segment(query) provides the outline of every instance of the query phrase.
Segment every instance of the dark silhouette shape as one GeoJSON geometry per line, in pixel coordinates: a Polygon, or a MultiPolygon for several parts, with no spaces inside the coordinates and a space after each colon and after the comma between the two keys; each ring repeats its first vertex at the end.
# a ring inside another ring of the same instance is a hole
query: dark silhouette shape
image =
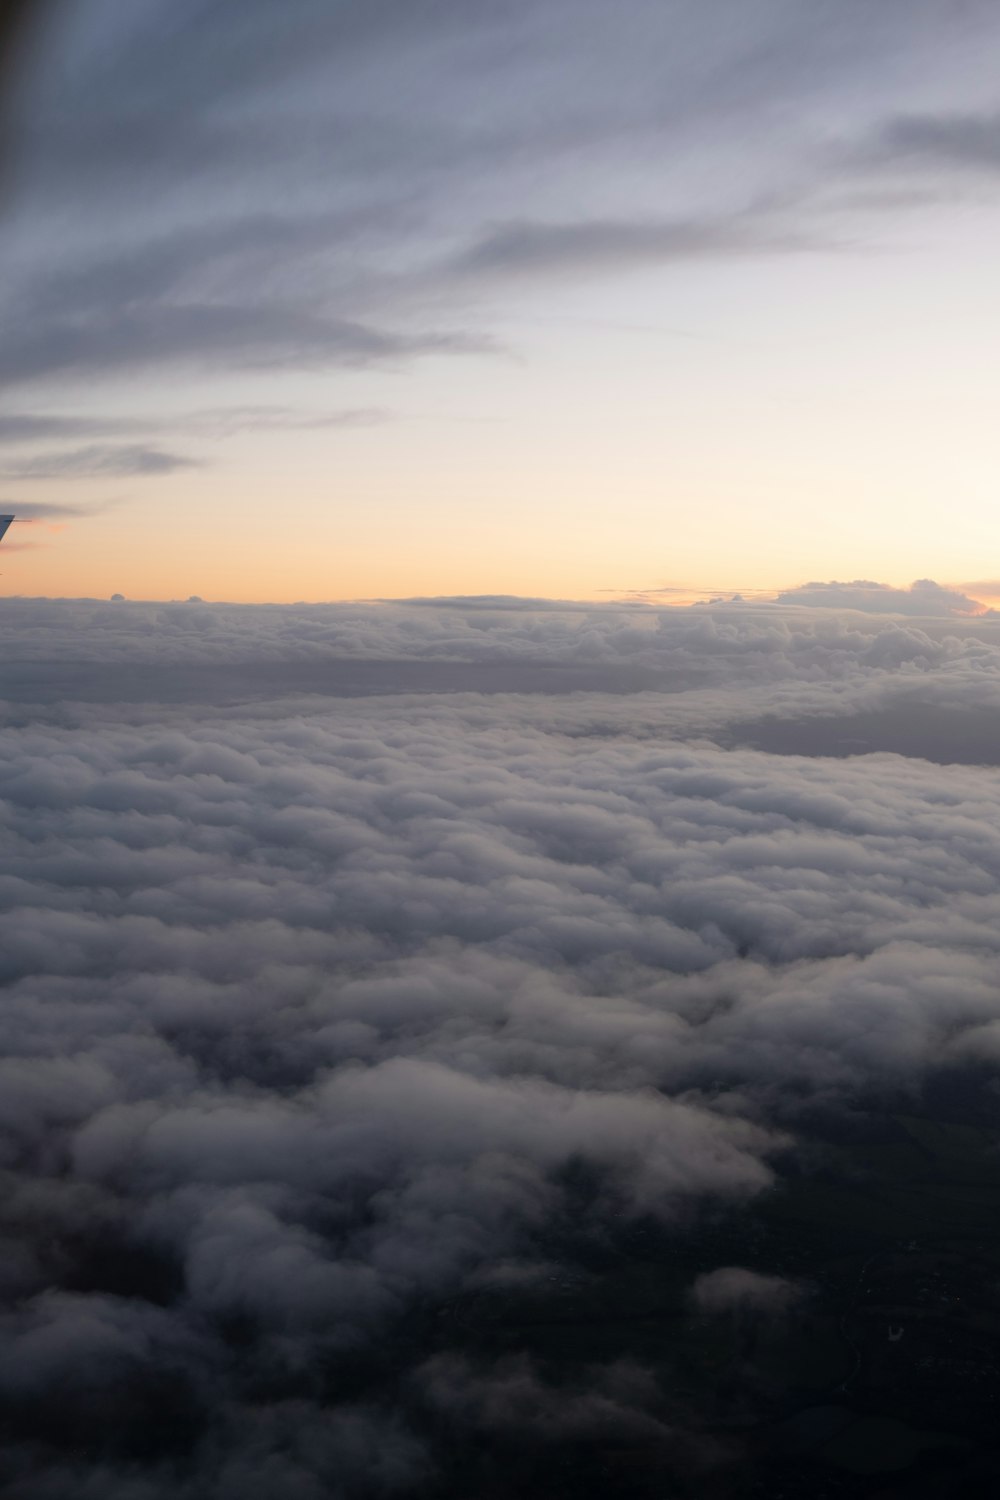
{"type": "Polygon", "coordinates": [[[42,8],[38,0],[0,0],[0,78],[6,79],[6,72],[15,57],[17,47],[31,18],[42,8]]]}
{"type": "Polygon", "coordinates": [[[9,122],[8,117],[9,96],[14,80],[18,61],[29,32],[47,7],[46,0],[0,0],[0,174],[6,169],[9,148],[8,133],[9,122]]]}

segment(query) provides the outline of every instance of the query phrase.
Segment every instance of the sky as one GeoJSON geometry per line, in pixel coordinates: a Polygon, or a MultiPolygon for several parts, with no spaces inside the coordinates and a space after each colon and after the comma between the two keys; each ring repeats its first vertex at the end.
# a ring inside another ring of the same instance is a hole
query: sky
{"type": "Polygon", "coordinates": [[[33,524],[12,529],[2,549],[3,595],[286,601],[472,594],[672,602],[727,591],[782,593],[814,580],[871,580],[900,589],[930,577],[989,606],[1000,539],[994,397],[1000,114],[995,78],[1000,16],[990,0],[560,0],[471,6],[463,0],[132,0],[54,0],[22,56],[9,104],[0,207],[0,501],[33,524]]]}
{"type": "MultiPolygon", "coordinates": [[[[0,514],[17,514],[0,553],[0,1490],[12,1500],[457,1500],[473,1495],[681,1494],[724,1500],[799,1488],[781,1424],[807,1400],[860,1425],[933,1382],[932,1406],[899,1407],[889,1448],[955,1439],[947,1468],[921,1462],[901,1479],[922,1494],[996,1492],[992,1350],[980,1353],[998,1274],[981,1215],[994,1190],[996,1064],[1000,1055],[1000,510],[995,502],[1000,7],[984,0],[51,0],[5,78],[0,149],[0,514]],[[971,1300],[902,1342],[911,1386],[853,1342],[872,1259],[901,1260],[907,1211],[939,1240],[974,1225],[943,1257],[966,1277],[971,1300]],[[973,1125],[984,1178],[947,1177],[949,1214],[930,1213],[929,1137],[965,1141],[973,1125]],[[857,1222],[823,1206],[832,1191],[863,1202],[857,1222]],[[806,1346],[809,1390],[778,1349],[806,1346]]],[[[816,1441],[805,1490],[847,1493],[834,1446],[816,1441]]]]}

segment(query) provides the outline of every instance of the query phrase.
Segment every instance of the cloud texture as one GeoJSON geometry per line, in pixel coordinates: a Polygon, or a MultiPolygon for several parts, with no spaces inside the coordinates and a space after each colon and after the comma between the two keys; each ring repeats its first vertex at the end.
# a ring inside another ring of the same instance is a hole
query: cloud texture
{"type": "Polygon", "coordinates": [[[867,580],[856,580],[852,582],[812,582],[784,592],[777,599],[778,604],[795,604],[811,607],[860,610],[873,613],[924,616],[948,615],[957,617],[974,616],[984,612],[984,606],[961,591],[944,587],[929,579],[916,580],[907,590],[867,580]]]}
{"type": "MultiPolygon", "coordinates": [[[[530,1288],[567,1275],[582,1245],[651,1221],[665,1234],[765,1195],[795,1148],[802,1109],[840,1109],[886,1090],[917,1091],[927,1076],[999,1056],[1000,811],[993,772],[887,754],[836,761],[781,757],[706,742],[703,725],[740,719],[749,675],[763,696],[799,691],[818,713],[851,695],[892,694],[904,679],[940,704],[996,692],[1000,655],[990,642],[934,638],[892,622],[811,622],[689,610],[666,617],[380,608],[285,610],[13,602],[3,605],[8,692],[0,735],[2,1049],[0,1282],[4,1298],[0,1399],[12,1433],[0,1462],[5,1491],[16,1497],[276,1497],[415,1492],[441,1475],[441,1413],[463,1432],[525,1431],[524,1412],[555,1442],[596,1422],[692,1465],[702,1460],[677,1439],[677,1415],[642,1371],[577,1371],[575,1388],[554,1390],[531,1364],[492,1364],[442,1345],[439,1318],[480,1287],[530,1288]],[[609,672],[670,651],[705,680],[672,693],[403,691],[333,696],[265,687],[212,707],[197,698],[206,660],[223,674],[250,657],[328,664],[351,643],[359,665],[435,659],[457,674],[511,654],[567,662],[587,654],[609,672]],[[73,702],[71,666],[62,698],[33,706],[31,676],[71,640],[105,688],[73,702]],[[115,702],[129,668],[142,672],[146,696],[115,702]]],[[[787,1302],[784,1289],[726,1264],[693,1287],[702,1308],[787,1302]]]]}
{"type": "Polygon", "coordinates": [[[871,172],[944,197],[977,166],[987,175],[995,154],[991,80],[977,62],[997,26],[986,0],[969,0],[960,14],[934,0],[867,6],[854,0],[805,12],[788,0],[630,1],[620,16],[591,0],[552,0],[544,9],[516,0],[484,13],[449,0],[413,6],[288,0],[279,25],[261,0],[135,5],[126,18],[109,0],[85,0],[41,30],[17,107],[20,163],[4,305],[0,383],[9,387],[120,376],[138,366],[241,369],[382,365],[489,348],[474,301],[503,282],[762,254],[798,254],[805,245],[838,244],[857,212],[830,213],[829,190],[869,183],[871,172]],[[943,98],[963,102],[950,113],[924,75],[949,57],[943,98]]]}

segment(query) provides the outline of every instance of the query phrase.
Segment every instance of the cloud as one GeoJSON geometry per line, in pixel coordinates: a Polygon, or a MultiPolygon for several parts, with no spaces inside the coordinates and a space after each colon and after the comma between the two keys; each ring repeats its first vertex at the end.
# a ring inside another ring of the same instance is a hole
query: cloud
{"type": "Polygon", "coordinates": [[[185,469],[202,466],[202,461],[160,449],[139,444],[127,445],[91,445],[77,449],[38,454],[0,472],[0,478],[22,482],[45,479],[84,479],[135,476],[152,476],[170,474],[185,469]]]}
{"type": "Polygon", "coordinates": [[[255,369],[391,363],[426,354],[484,352],[487,341],[451,332],[405,333],[393,332],[291,305],[167,300],[153,293],[122,307],[110,305],[114,267],[109,265],[109,302],[97,301],[70,316],[48,315],[41,308],[11,328],[0,357],[0,384],[18,384],[44,377],[112,374],[149,365],[227,367],[255,369]]]}
{"type": "Polygon", "coordinates": [[[537,604],[505,600],[499,604],[450,600],[447,605],[213,606],[204,610],[178,605],[133,603],[126,619],[93,601],[0,603],[7,673],[23,673],[39,703],[75,694],[99,702],[150,692],[212,703],[293,699],[306,693],[351,697],[410,692],[542,695],[536,710],[576,724],[563,697],[582,692],[613,694],[595,709],[588,733],[651,735],[674,732],[724,734],[732,724],[765,717],[803,722],[866,712],[909,709],[912,724],[915,709],[946,719],[973,703],[988,715],[999,703],[994,619],[928,616],[912,622],[860,611],[849,614],[761,605],[656,609],[646,606],[537,604]],[[112,664],[140,661],[163,670],[160,678],[108,673],[112,664]],[[58,663],[71,659],[76,666],[68,678],[58,663]]]}
{"type": "MultiPolygon", "coordinates": [[[[698,1248],[698,1224],[729,1225],[811,1157],[799,1142],[818,1109],[836,1119],[997,1058],[1000,824],[993,771],[884,754],[837,761],[774,756],[707,740],[754,704],[818,715],[916,693],[943,711],[1000,703],[1000,653],[987,622],[921,622],[754,607],[713,610],[203,606],[2,600],[5,700],[0,710],[0,936],[1,1406],[9,1428],[0,1471],[14,1495],[210,1496],[408,1490],[463,1470],[488,1436],[506,1464],[520,1449],[565,1460],[589,1431],[656,1456],[660,1475],[741,1458],[702,1451],[696,1422],[652,1371],[601,1361],[558,1377],[532,1359],[494,1357],[484,1330],[587,1292],[634,1233],[698,1248]],[[483,691],[491,664],[548,673],[549,692],[483,691]],[[578,691],[569,667],[583,659],[605,672],[606,690],[578,691]],[[636,661],[662,674],[658,692],[626,690],[636,661]],[[347,656],[358,676],[343,690],[328,675],[347,656]],[[435,668],[431,691],[407,673],[435,668]]],[[[704,1310],[788,1305],[788,1281],[720,1260],[712,1235],[676,1293],[679,1318],[693,1296],[704,1310]]]]}
{"type": "Polygon", "coordinates": [[[222,437],[244,432],[283,430],[363,429],[386,424],[395,420],[395,413],[382,407],[361,407],[322,412],[314,412],[270,405],[210,409],[181,415],[171,421],[171,425],[181,429],[198,431],[214,437],[222,437]]]}
{"type": "MultiPolygon", "coordinates": [[[[331,10],[313,0],[294,0],[281,28],[260,3],[197,8],[196,28],[148,6],[115,22],[97,4],[45,33],[19,95],[17,232],[4,279],[0,379],[7,386],[82,382],[135,369],[270,370],[402,364],[425,355],[496,351],[476,296],[510,281],[779,253],[840,243],[816,205],[816,142],[836,117],[850,139],[914,135],[913,89],[857,90],[872,68],[890,59],[903,75],[966,45],[972,26],[929,0],[871,8],[854,0],[807,22],[783,0],[668,6],[629,0],[627,24],[592,0],[539,7],[511,0],[497,13],[437,0],[414,13],[396,0],[381,7],[378,27],[355,0],[331,10]],[[801,122],[794,136],[773,129],[781,109],[801,122]]],[[[994,34],[995,13],[976,0],[971,12],[984,37],[994,34]]],[[[952,92],[970,114],[968,76],[956,66],[952,92]]]]}
{"type": "Polygon", "coordinates": [[[984,613],[985,607],[959,590],[939,585],[931,579],[915,581],[908,589],[899,589],[885,584],[864,580],[849,582],[811,582],[779,594],[775,602],[780,605],[798,605],[808,607],[861,610],[872,613],[923,616],[973,616],[984,613]]]}
{"type": "Polygon", "coordinates": [[[58,502],[27,502],[20,500],[2,503],[8,505],[19,523],[36,523],[70,521],[104,513],[115,508],[118,502],[112,499],[94,501],[89,503],[69,504],[58,502]]]}
{"type": "Polygon", "coordinates": [[[367,214],[354,222],[335,211],[317,215],[251,214],[221,223],[214,221],[145,233],[143,240],[122,246],[120,241],[29,278],[6,310],[0,365],[0,383],[15,385],[48,377],[71,378],[86,374],[107,375],[148,364],[259,369],[392,364],[426,354],[483,352],[493,346],[488,339],[461,331],[421,327],[393,329],[359,319],[322,289],[322,259],[334,243],[345,248],[367,230],[367,214]]]}
{"type": "Polygon", "coordinates": [[[239,433],[259,431],[346,429],[372,427],[392,421],[394,414],[384,408],[365,407],[319,412],[269,405],[222,407],[176,413],[172,416],[124,417],[113,414],[88,415],[39,412],[8,413],[0,416],[0,445],[22,445],[40,440],[131,435],[165,431],[182,431],[214,438],[225,438],[239,433]]]}
{"type": "Polygon", "coordinates": [[[134,425],[131,419],[119,419],[112,417],[83,417],[58,414],[18,412],[0,415],[0,443],[16,445],[39,440],[71,438],[97,433],[102,435],[110,431],[134,431],[134,425]]]}
{"type": "Polygon", "coordinates": [[[732,1312],[771,1315],[783,1313],[800,1301],[804,1293],[800,1285],[783,1277],[760,1273],[743,1267],[728,1265],[700,1275],[693,1284],[691,1291],[692,1299],[700,1311],[711,1314],[723,1314],[732,1312]]]}
{"type": "Polygon", "coordinates": [[[996,112],[954,112],[939,114],[902,114],[885,121],[865,149],[868,160],[875,164],[894,167],[968,171],[991,174],[1000,169],[1000,115],[996,112]]]}
{"type": "Polygon", "coordinates": [[[668,1448],[677,1438],[648,1408],[657,1406],[658,1391],[646,1372],[624,1363],[596,1369],[577,1377],[576,1390],[560,1390],[545,1381],[526,1359],[512,1358],[495,1367],[480,1370],[462,1357],[438,1357],[420,1370],[422,1399],[433,1408],[484,1435],[502,1435],[522,1443],[560,1444],[575,1440],[652,1441],[668,1448]]]}
{"type": "Polygon", "coordinates": [[[491,612],[508,611],[512,613],[531,614],[538,612],[565,614],[569,611],[582,610],[588,613],[595,613],[593,604],[562,600],[551,600],[543,598],[496,594],[498,595],[467,595],[420,597],[397,600],[385,600],[384,603],[437,611],[451,609],[467,612],[491,612]]]}
{"type": "MultiPolygon", "coordinates": [[[[704,1305],[772,1306],[786,1295],[758,1270],[719,1264],[718,1233],[740,1237],[758,1201],[813,1165],[803,1138],[819,1111],[838,1122],[996,1063],[1000,844],[994,771],[929,761],[904,708],[964,736],[972,713],[1000,719],[1000,650],[972,598],[925,582],[909,590],[821,583],[765,606],[676,611],[493,598],[320,608],[3,599],[0,728],[0,1297],[0,1488],[18,1500],[308,1500],[399,1493],[527,1493],[545,1462],[549,1493],[635,1489],[626,1465],[651,1452],[657,1486],[703,1493],[704,1412],[685,1411],[670,1332],[694,1284],[704,1305]],[[649,1367],[571,1355],[584,1328],[614,1337],[605,1267],[635,1268],[652,1236],[653,1303],[629,1286],[628,1325],[667,1328],[649,1367]],[[740,726],[761,717],[814,730],[814,756],[775,755],[738,743],[740,726]],[[895,742],[835,760],[842,722],[895,714],[895,742]],[[548,1358],[509,1357],[548,1284],[548,1358]]],[[[914,126],[922,69],[943,98],[971,90],[961,36],[994,37],[996,7],[909,0],[803,7],[784,0],[468,5],[465,0],[181,4],[75,7],[19,90],[22,166],[5,241],[0,376],[8,390],[147,371],[156,423],[39,411],[4,419],[6,443],[65,445],[20,467],[104,474],[172,452],[157,372],[395,367],[428,355],[493,351],[476,297],[561,277],[801,250],[817,237],[815,143],[836,119],[849,142],[876,139],[937,162],[985,155],[969,128],[914,126]]],[[[255,403],[183,413],[177,429],[208,437],[313,420],[255,403]]],[[[743,1484],[749,1449],[731,1421],[722,1447],[743,1484]]],[[[334,427],[368,422],[361,405],[328,417],[334,427]]]]}
{"type": "Polygon", "coordinates": [[[716,221],[681,220],[651,221],[514,222],[494,228],[451,260],[448,270],[459,277],[541,276],[574,273],[594,274],[610,270],[743,255],[789,253],[820,248],[819,242],[810,243],[802,234],[776,226],[751,214],[734,215],[730,218],[716,221]]]}

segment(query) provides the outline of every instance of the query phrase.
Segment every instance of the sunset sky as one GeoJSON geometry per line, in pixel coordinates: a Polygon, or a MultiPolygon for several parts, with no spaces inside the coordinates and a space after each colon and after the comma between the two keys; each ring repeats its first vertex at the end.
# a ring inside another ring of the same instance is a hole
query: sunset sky
{"type": "Polygon", "coordinates": [[[0,0],[0,1496],[12,1500],[702,1500],[1000,1495],[998,1393],[1000,954],[1000,0],[0,0]],[[7,17],[35,10],[12,67],[7,17]]]}
{"type": "Polygon", "coordinates": [[[989,603],[1000,593],[996,343],[1000,217],[999,11],[993,0],[579,0],[344,0],[246,0],[238,9],[180,0],[62,0],[32,42],[11,103],[0,224],[0,501],[35,524],[12,529],[2,551],[3,594],[294,601],[492,592],[595,600],[633,592],[669,603],[702,591],[787,589],[811,579],[939,580],[989,603]]]}

